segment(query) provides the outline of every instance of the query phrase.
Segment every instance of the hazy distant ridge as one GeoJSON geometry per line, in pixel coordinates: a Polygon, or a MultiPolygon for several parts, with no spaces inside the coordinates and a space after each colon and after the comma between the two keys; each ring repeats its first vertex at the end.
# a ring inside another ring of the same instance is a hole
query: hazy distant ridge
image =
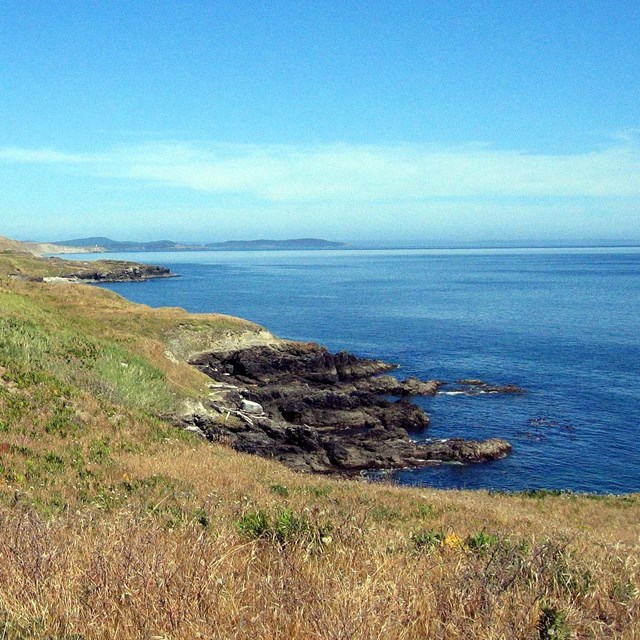
{"type": "Polygon", "coordinates": [[[36,255],[48,254],[83,253],[90,252],[86,247],[78,245],[69,246],[64,243],[51,243],[23,242],[0,236],[0,251],[6,251],[26,253],[36,255]]]}
{"type": "Polygon", "coordinates": [[[210,243],[182,243],[169,240],[150,241],[146,242],[124,241],[117,241],[104,237],[89,237],[87,238],[73,239],[51,243],[60,247],[73,246],[105,252],[143,252],[166,251],[209,251],[232,250],[277,250],[296,249],[307,250],[336,249],[346,246],[345,243],[329,241],[324,239],[308,238],[280,240],[261,239],[246,241],[241,240],[210,243]]]}

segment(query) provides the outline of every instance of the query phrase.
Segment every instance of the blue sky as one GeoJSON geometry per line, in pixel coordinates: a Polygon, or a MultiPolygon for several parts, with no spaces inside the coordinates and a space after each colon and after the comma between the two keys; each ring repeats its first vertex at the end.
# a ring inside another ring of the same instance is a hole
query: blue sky
{"type": "Polygon", "coordinates": [[[313,236],[341,240],[413,242],[640,239],[640,5],[637,1],[469,2],[215,2],[6,0],[0,9],[0,234],[23,239],[56,239],[103,234],[120,239],[214,240],[313,236]]]}

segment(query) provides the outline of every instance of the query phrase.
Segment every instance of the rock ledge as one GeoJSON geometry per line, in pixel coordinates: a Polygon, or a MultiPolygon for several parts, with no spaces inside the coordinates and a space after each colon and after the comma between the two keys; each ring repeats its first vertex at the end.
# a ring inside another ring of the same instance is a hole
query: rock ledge
{"type": "Polygon", "coordinates": [[[397,367],[381,361],[361,358],[346,352],[333,354],[317,344],[281,341],[275,344],[254,346],[233,351],[199,354],[189,362],[213,379],[209,400],[196,411],[188,411],[178,419],[183,427],[200,433],[209,440],[225,442],[239,451],[275,458],[296,470],[324,473],[352,473],[368,470],[405,468],[444,462],[480,462],[505,457],[511,450],[511,445],[503,439],[480,441],[456,439],[415,443],[407,433],[421,431],[429,427],[429,417],[422,409],[407,399],[413,395],[435,395],[443,384],[439,381],[400,380],[386,374],[397,367]]]}

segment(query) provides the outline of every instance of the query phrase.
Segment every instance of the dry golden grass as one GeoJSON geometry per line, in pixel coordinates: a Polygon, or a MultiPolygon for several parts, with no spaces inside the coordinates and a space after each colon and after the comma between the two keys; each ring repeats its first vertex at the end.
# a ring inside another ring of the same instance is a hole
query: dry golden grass
{"type": "Polygon", "coordinates": [[[5,615],[6,637],[162,638],[536,638],[543,606],[566,614],[566,627],[582,638],[635,638],[640,631],[638,595],[638,501],[570,496],[536,498],[412,489],[295,475],[278,465],[198,442],[168,441],[146,453],[115,456],[105,489],[113,501],[98,500],[47,519],[18,498],[17,504],[1,509],[0,578],[0,609],[5,615]],[[256,538],[237,527],[243,517],[260,509],[274,516],[289,511],[306,519],[308,527],[294,528],[280,539],[271,532],[256,538]],[[447,535],[435,548],[420,547],[418,535],[425,531],[441,531],[447,535]],[[467,540],[482,531],[496,535],[498,540],[485,550],[474,548],[467,540]],[[322,539],[313,535],[314,526],[323,531],[322,539]]]}
{"type": "Polygon", "coordinates": [[[65,247],[58,246],[51,243],[22,242],[13,240],[0,235],[0,252],[7,251],[32,254],[33,255],[52,253],[82,253],[87,252],[86,248],[63,246],[65,247]]]}
{"type": "Polygon", "coordinates": [[[266,339],[255,325],[223,316],[192,316],[179,309],[152,310],[96,288],[6,281],[0,284],[0,640],[38,638],[50,640],[168,638],[392,639],[640,638],[640,496],[513,495],[421,489],[296,474],[274,462],[243,455],[190,437],[157,417],[155,400],[177,403],[206,391],[206,378],[187,365],[165,356],[168,349],[182,358],[214,341],[266,339]],[[133,391],[151,384],[154,397],[133,391]]]}

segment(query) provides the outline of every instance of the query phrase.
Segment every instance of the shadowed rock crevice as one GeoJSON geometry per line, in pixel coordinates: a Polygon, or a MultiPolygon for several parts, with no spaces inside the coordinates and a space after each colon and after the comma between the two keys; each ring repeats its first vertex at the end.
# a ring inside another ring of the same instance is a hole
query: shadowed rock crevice
{"type": "Polygon", "coordinates": [[[423,431],[429,427],[429,417],[422,409],[408,400],[409,396],[434,396],[443,384],[439,381],[399,380],[386,374],[397,367],[381,361],[361,358],[345,352],[334,354],[315,344],[282,341],[277,343],[225,352],[200,354],[190,362],[214,380],[207,405],[181,418],[183,425],[201,432],[209,439],[226,442],[239,451],[276,458],[294,469],[324,473],[399,468],[424,465],[441,461],[474,462],[497,459],[508,454],[512,447],[504,440],[469,441],[459,439],[414,443],[407,433],[423,431]]]}

